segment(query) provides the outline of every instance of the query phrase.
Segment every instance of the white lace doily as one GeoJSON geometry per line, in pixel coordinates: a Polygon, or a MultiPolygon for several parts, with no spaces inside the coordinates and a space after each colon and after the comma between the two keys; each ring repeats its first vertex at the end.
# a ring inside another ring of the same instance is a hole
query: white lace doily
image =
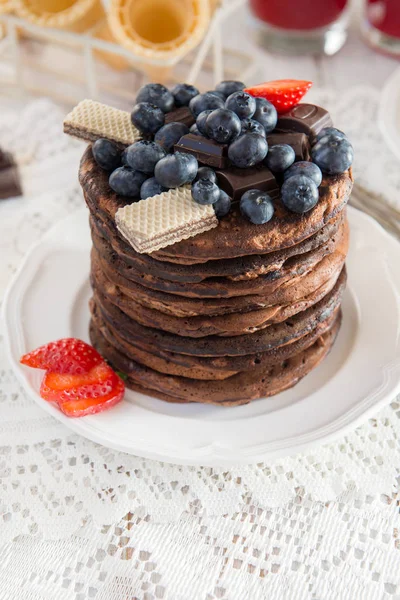
{"type": "MultiPolygon", "coordinates": [[[[0,339],[0,600],[201,600],[316,599],[353,600],[400,599],[400,524],[399,501],[400,471],[400,402],[396,399],[372,419],[336,443],[272,463],[229,470],[168,465],[115,452],[79,437],[41,411],[21,390],[5,359],[3,343],[0,339]]],[[[82,146],[61,133],[62,111],[47,100],[32,101],[21,113],[11,109],[0,114],[0,144],[14,151],[21,165],[25,196],[0,203],[0,285],[1,295],[26,250],[53,224],[83,204],[76,177],[82,146]]],[[[357,159],[354,173],[366,188],[383,190],[389,202],[399,201],[400,173],[397,161],[386,147],[376,126],[377,93],[369,89],[353,90],[336,102],[334,93],[319,93],[319,101],[331,109],[338,127],[345,129],[354,143],[357,159]]]]}

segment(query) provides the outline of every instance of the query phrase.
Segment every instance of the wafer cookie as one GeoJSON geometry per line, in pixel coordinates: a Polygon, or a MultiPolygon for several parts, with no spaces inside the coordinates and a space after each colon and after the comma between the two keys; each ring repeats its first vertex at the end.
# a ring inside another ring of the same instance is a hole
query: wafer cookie
{"type": "Polygon", "coordinates": [[[194,202],[191,195],[191,187],[189,185],[169,190],[160,194],[118,209],[115,217],[118,230],[138,253],[150,253],[188,238],[192,237],[216,227],[218,223],[213,207],[209,205],[200,205],[194,202]]]}
{"type": "Polygon", "coordinates": [[[67,116],[64,121],[64,132],[74,137],[85,140],[89,142],[93,142],[100,138],[105,138],[116,143],[126,146],[142,139],[142,135],[138,129],[132,124],[130,113],[112,107],[92,100],[85,99],[78,104],[67,116]]]}

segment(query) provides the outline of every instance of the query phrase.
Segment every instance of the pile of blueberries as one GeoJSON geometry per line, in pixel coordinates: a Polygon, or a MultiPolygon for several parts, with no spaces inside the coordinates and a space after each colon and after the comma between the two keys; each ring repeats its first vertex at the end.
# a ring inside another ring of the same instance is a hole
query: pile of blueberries
{"type": "MultiPolygon", "coordinates": [[[[345,134],[334,128],[327,128],[321,131],[312,150],[312,162],[295,162],[295,152],[289,144],[279,144],[268,148],[267,135],[276,128],[278,117],[276,108],[265,98],[255,98],[244,91],[244,83],[236,81],[222,81],[214,90],[201,94],[194,86],[187,84],[178,84],[170,91],[161,84],[147,84],[140,89],[131,115],[132,123],[147,138],[133,144],[122,151],[111,140],[98,139],[93,146],[93,154],[96,161],[102,168],[110,172],[109,185],[116,193],[122,196],[145,199],[170,189],[191,183],[193,200],[201,205],[212,204],[219,219],[230,212],[231,200],[227,194],[218,187],[216,174],[212,168],[201,166],[193,155],[183,152],[173,152],[174,145],[189,132],[209,138],[218,143],[228,145],[228,156],[233,166],[244,169],[263,163],[278,177],[282,178],[281,200],[288,210],[301,214],[313,208],[319,200],[318,188],[322,180],[322,172],[329,174],[342,173],[351,166],[353,158],[353,149],[345,134]],[[188,106],[197,122],[189,129],[183,122],[172,122],[165,124],[165,113],[184,106],[188,106]]],[[[240,202],[241,213],[256,225],[268,222],[274,214],[273,201],[266,192],[254,189],[244,193],[240,202]]]]}

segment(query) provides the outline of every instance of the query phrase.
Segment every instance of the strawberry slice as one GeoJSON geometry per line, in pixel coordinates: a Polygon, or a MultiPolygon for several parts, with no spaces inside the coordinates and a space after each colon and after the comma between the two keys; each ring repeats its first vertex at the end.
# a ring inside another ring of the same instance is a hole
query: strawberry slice
{"type": "Polygon", "coordinates": [[[115,374],[116,382],[108,394],[97,397],[82,397],[68,400],[59,405],[61,411],[66,415],[70,417],[79,417],[98,413],[108,409],[114,406],[121,401],[124,395],[125,387],[123,381],[115,374]]]}
{"type": "Polygon", "coordinates": [[[305,94],[312,87],[312,82],[303,80],[295,80],[287,79],[285,80],[277,80],[263,83],[250,88],[246,88],[244,91],[255,97],[265,98],[273,104],[279,114],[285,113],[298,104],[305,94]]]}
{"type": "Polygon", "coordinates": [[[125,386],[123,381],[107,364],[96,350],[84,342],[73,338],[66,338],[43,346],[34,351],[23,356],[20,360],[22,364],[32,367],[46,370],[41,386],[40,394],[45,400],[57,402],[61,411],[68,416],[77,417],[100,412],[109,409],[120,401],[124,397],[125,386]]]}
{"type": "Polygon", "coordinates": [[[45,345],[23,356],[19,361],[23,364],[35,368],[45,369],[51,371],[61,374],[82,374],[87,372],[95,366],[104,361],[101,355],[91,346],[80,340],[72,338],[66,338],[45,345]]]}
{"type": "Polygon", "coordinates": [[[48,401],[56,401],[60,402],[62,399],[62,393],[79,388],[83,386],[91,386],[104,384],[114,376],[114,371],[103,360],[100,364],[95,366],[87,373],[71,375],[72,374],[61,374],[47,371],[42,381],[40,392],[41,397],[48,401]]]}

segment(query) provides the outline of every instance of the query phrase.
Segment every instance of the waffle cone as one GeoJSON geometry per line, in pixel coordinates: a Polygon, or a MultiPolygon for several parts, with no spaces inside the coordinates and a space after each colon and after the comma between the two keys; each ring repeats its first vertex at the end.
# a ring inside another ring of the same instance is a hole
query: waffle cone
{"type": "MultiPolygon", "coordinates": [[[[14,0],[0,0],[0,14],[9,13],[13,12],[14,10],[14,0]]],[[[0,40],[2,36],[0,32],[0,40]]]]}
{"type": "Polygon", "coordinates": [[[104,18],[104,10],[100,0],[14,0],[15,8],[17,15],[37,25],[52,28],[64,29],[76,32],[83,32],[92,27],[101,19],[104,18]]]}
{"type": "MultiPolygon", "coordinates": [[[[167,68],[199,44],[206,32],[210,18],[210,9],[209,0],[111,0],[109,12],[109,21],[111,30],[117,42],[130,51],[144,63],[156,65],[167,68]]],[[[157,76],[163,78],[163,73],[158,71],[157,76]]]]}

